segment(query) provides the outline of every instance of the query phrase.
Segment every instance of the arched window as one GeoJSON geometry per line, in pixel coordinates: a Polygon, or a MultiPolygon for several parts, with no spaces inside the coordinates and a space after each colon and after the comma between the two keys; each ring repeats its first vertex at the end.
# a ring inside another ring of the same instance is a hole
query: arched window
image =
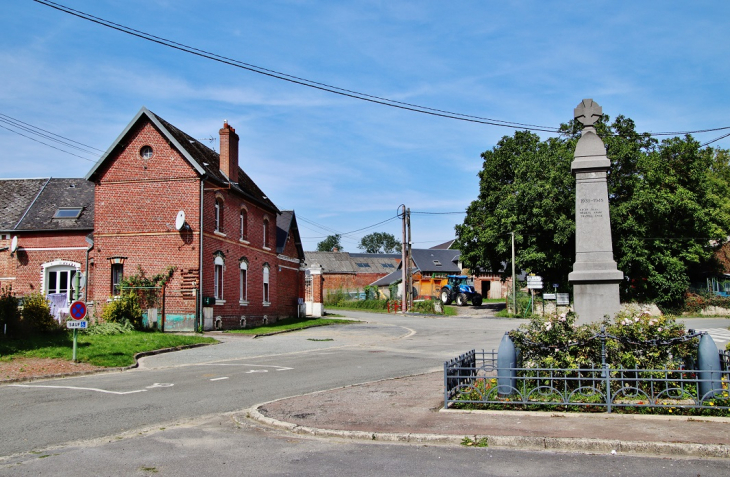
{"type": "Polygon", "coordinates": [[[270,305],[269,286],[269,265],[265,263],[263,270],[263,299],[264,305],[270,305]]]}
{"type": "Polygon", "coordinates": [[[223,300],[223,282],[224,260],[222,254],[220,254],[215,256],[214,263],[214,296],[216,300],[223,300]]]}
{"type": "Polygon", "coordinates": [[[239,300],[241,305],[248,305],[247,292],[247,275],[248,263],[246,259],[243,257],[240,261],[240,287],[239,300]]]}
{"type": "Polygon", "coordinates": [[[240,211],[240,240],[247,240],[247,213],[246,209],[242,208],[240,211]]]}
{"type": "Polygon", "coordinates": [[[265,248],[269,248],[268,239],[269,241],[268,227],[269,229],[269,220],[266,218],[264,218],[263,223],[263,247],[265,248]]]}
{"type": "Polygon", "coordinates": [[[216,198],[215,205],[215,232],[222,232],[223,214],[223,202],[221,198],[216,198]]]}
{"type": "Polygon", "coordinates": [[[65,306],[69,304],[73,301],[76,284],[76,276],[79,271],[80,265],[74,262],[70,262],[58,260],[43,265],[44,293],[52,302],[55,298],[59,302],[60,306],[65,306]]]}

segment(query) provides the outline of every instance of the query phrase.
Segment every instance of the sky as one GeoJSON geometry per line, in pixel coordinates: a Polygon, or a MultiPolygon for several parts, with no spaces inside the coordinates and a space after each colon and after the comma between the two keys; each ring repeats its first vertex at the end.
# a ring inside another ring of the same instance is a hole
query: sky
{"type": "MultiPolygon", "coordinates": [[[[341,232],[344,251],[357,252],[362,235],[384,231],[401,238],[401,222],[396,216],[401,203],[411,209],[413,247],[425,249],[454,238],[454,225],[463,222],[465,208],[478,196],[482,152],[492,149],[503,136],[511,136],[516,129],[427,115],[325,92],[220,63],[125,34],[30,0],[4,1],[0,31],[0,178],[83,177],[143,106],[218,151],[217,133],[226,119],[240,135],[240,165],[281,210],[295,209],[305,250],[312,250],[329,234],[341,232]],[[81,150],[59,144],[20,128],[16,120],[85,145],[81,150]]],[[[571,119],[574,107],[584,98],[593,98],[611,118],[621,114],[634,120],[640,132],[691,131],[730,126],[730,1],[624,1],[558,2],[532,1],[424,1],[272,0],[262,1],[174,0],[58,0],[61,5],[156,36],[270,70],[374,96],[467,115],[554,128],[571,119]]],[[[694,134],[704,144],[730,130],[694,134]]],[[[730,149],[730,137],[712,144],[730,149]]],[[[553,133],[536,131],[544,139],[553,133]]]]}

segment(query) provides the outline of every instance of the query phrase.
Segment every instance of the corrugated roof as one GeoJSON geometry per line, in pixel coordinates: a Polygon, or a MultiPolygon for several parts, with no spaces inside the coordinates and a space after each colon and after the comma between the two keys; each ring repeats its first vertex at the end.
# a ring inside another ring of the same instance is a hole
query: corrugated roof
{"type": "Polygon", "coordinates": [[[61,230],[93,230],[94,214],[94,184],[84,179],[76,178],[51,178],[49,179],[17,179],[0,181],[0,186],[3,192],[0,196],[0,230],[8,232],[17,231],[61,230]],[[81,208],[79,217],[67,218],[53,218],[59,208],[81,208]]]}
{"type": "Polygon", "coordinates": [[[397,261],[401,255],[391,254],[368,254],[341,252],[305,252],[305,263],[309,266],[315,263],[323,267],[324,273],[389,273],[397,267],[397,261]]]}

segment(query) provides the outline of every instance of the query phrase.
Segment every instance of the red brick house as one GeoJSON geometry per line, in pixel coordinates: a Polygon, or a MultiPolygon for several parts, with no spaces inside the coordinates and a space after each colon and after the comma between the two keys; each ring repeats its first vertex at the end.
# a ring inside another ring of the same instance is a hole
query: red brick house
{"type": "Polygon", "coordinates": [[[49,296],[53,305],[52,310],[57,317],[76,297],[83,298],[85,293],[84,280],[90,262],[91,238],[94,216],[94,190],[92,184],[83,179],[53,178],[37,179],[12,179],[0,180],[0,279],[0,286],[6,288],[11,287],[16,294],[21,296],[36,292],[49,296]]]}
{"type": "Polygon", "coordinates": [[[90,298],[94,302],[97,314],[118,292],[118,282],[123,277],[143,271],[149,277],[175,268],[165,288],[163,324],[166,330],[192,330],[199,324],[221,328],[237,328],[296,314],[298,299],[303,297],[303,272],[300,268],[304,258],[294,211],[281,212],[239,166],[237,133],[226,122],[220,130],[220,155],[147,109],[142,108],[85,177],[95,185],[94,268],[90,298]]]}

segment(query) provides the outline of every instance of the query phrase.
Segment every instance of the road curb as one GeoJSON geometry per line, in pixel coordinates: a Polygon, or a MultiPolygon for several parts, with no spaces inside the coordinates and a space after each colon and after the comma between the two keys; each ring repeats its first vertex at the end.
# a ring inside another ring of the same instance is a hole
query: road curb
{"type": "Polygon", "coordinates": [[[251,407],[241,413],[233,414],[233,420],[242,425],[240,418],[242,416],[268,426],[297,434],[321,437],[330,437],[369,441],[438,444],[461,445],[465,437],[478,441],[486,438],[487,447],[501,449],[514,449],[540,451],[575,452],[593,454],[624,454],[681,457],[724,458],[730,458],[730,447],[725,445],[715,445],[684,443],[646,442],[583,438],[562,438],[531,436],[515,436],[493,435],[464,436],[421,433],[394,433],[338,430],[315,428],[282,421],[268,417],[259,412],[258,408],[273,401],[251,407]]]}
{"type": "MultiPolygon", "coordinates": [[[[591,438],[500,435],[464,435],[421,433],[397,433],[370,431],[356,431],[316,428],[283,421],[269,417],[258,410],[268,404],[299,396],[288,397],[264,402],[233,414],[232,418],[241,425],[244,419],[249,419],[264,425],[296,434],[323,437],[329,437],[369,441],[452,445],[461,445],[465,438],[481,441],[486,438],[487,447],[501,449],[564,452],[574,452],[590,454],[618,454],[700,458],[730,458],[730,446],[722,444],[707,444],[647,441],[630,441],[591,438]]],[[[317,391],[300,395],[305,396],[374,383],[422,375],[426,372],[412,375],[350,385],[323,391],[317,391]]]]}

